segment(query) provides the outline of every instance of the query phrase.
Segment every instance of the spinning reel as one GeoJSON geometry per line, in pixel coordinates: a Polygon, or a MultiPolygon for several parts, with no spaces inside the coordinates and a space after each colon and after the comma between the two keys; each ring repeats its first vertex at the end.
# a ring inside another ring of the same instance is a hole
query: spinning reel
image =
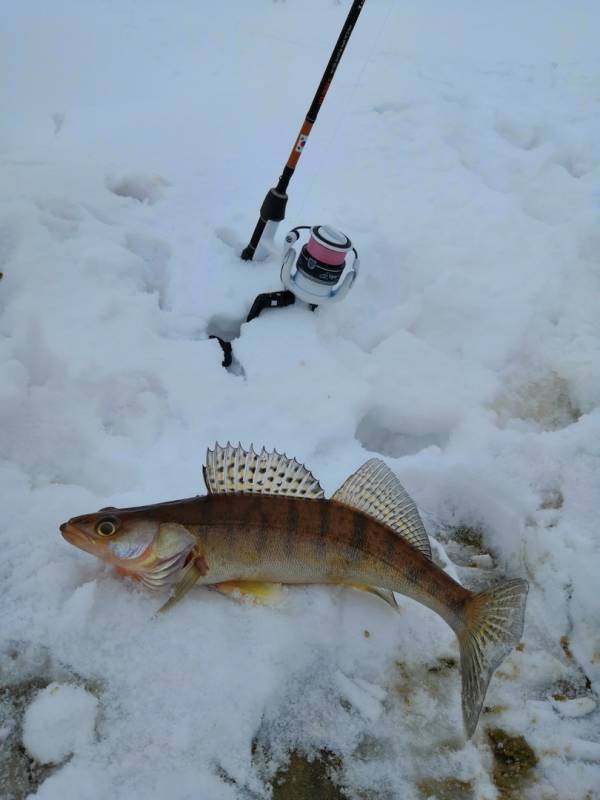
{"type": "Polygon", "coordinates": [[[277,308],[292,305],[298,299],[308,304],[313,311],[317,306],[342,300],[353,285],[358,274],[360,263],[357,252],[349,238],[345,234],[331,226],[319,225],[317,226],[297,226],[288,233],[285,239],[285,246],[280,276],[286,290],[260,294],[256,298],[246,320],[248,322],[257,317],[266,308],[277,308]],[[350,252],[354,255],[350,265],[346,265],[346,257],[350,252]],[[305,242],[300,246],[301,239],[305,242]]]}
{"type": "Polygon", "coordinates": [[[286,248],[283,255],[281,278],[283,285],[297,298],[313,306],[340,301],[345,297],[352,286],[358,274],[360,264],[357,252],[349,238],[339,230],[327,225],[299,226],[292,229],[285,238],[286,248]],[[346,265],[346,257],[352,251],[353,259],[351,265],[346,265]],[[300,247],[301,236],[308,240],[300,247]],[[301,231],[310,233],[301,235],[301,231]]]}
{"type": "MultiPolygon", "coordinates": [[[[309,305],[312,311],[320,305],[338,302],[346,296],[356,280],[360,264],[358,254],[351,241],[346,235],[332,226],[319,225],[315,226],[297,226],[286,235],[280,276],[285,289],[256,296],[245,322],[256,319],[266,308],[281,308],[294,304],[297,299],[309,305]],[[345,263],[349,254],[353,257],[350,263],[345,263]]],[[[229,367],[233,359],[231,342],[213,334],[210,338],[217,338],[224,354],[223,367],[229,367]]]]}

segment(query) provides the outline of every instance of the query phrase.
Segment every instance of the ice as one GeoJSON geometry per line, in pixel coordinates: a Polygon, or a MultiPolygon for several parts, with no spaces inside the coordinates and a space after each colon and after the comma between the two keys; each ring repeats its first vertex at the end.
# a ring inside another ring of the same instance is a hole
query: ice
{"type": "Polygon", "coordinates": [[[50,5],[13,3],[4,15],[3,75],[0,87],[0,497],[0,796],[132,800],[147,798],[242,800],[268,797],[272,778],[291,753],[333,752],[350,795],[417,798],[452,778],[481,800],[495,796],[487,730],[496,726],[526,738],[538,756],[531,796],[591,800],[600,786],[598,701],[600,674],[598,491],[600,483],[600,307],[598,6],[585,0],[494,3],[372,0],[366,4],[292,182],[286,219],[275,240],[296,224],[331,224],[351,236],[361,254],[362,274],[344,302],[310,312],[298,304],[244,323],[256,294],[281,288],[277,260],[246,263],[237,258],[256,222],[260,202],[283,166],[350,3],[323,0],[204,5],[190,0],[82,4],[57,0],[50,5]],[[438,564],[477,591],[508,576],[530,581],[524,641],[493,677],[477,733],[468,744],[462,734],[458,648],[454,634],[436,615],[398,593],[399,613],[366,593],[337,587],[292,587],[276,606],[257,607],[199,588],[165,616],[153,616],[164,600],[64,542],[57,526],[76,514],[203,493],[201,466],[207,446],[229,441],[286,451],[308,466],[330,496],[366,459],[382,456],[423,511],[438,564]],[[232,338],[237,370],[226,372],[214,333],[232,338]]]}

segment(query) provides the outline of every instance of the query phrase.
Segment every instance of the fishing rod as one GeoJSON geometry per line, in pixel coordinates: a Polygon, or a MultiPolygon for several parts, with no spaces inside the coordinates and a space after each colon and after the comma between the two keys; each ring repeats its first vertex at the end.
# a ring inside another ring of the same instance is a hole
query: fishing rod
{"type": "MultiPolygon", "coordinates": [[[[257,318],[266,308],[284,308],[301,299],[312,310],[325,303],[337,302],[345,297],[357,277],[360,264],[357,251],[344,233],[329,225],[301,226],[292,229],[286,236],[280,277],[285,289],[260,294],[256,297],[246,318],[247,323],[257,318]],[[348,265],[345,258],[351,254],[353,259],[348,265]]],[[[253,259],[266,228],[270,227],[267,236],[274,250],[274,235],[279,223],[284,219],[288,197],[287,189],[347,44],[366,0],[354,0],[286,164],[276,186],[269,189],[261,207],[259,218],[250,241],[240,255],[243,260],[249,261],[253,259]]],[[[232,343],[215,332],[208,337],[219,341],[223,354],[223,367],[230,368],[233,362],[232,343]]]]}
{"type": "Polygon", "coordinates": [[[324,72],[303,124],[296,139],[290,155],[276,186],[269,189],[260,209],[259,218],[249,243],[242,251],[241,258],[247,261],[252,260],[268,223],[272,223],[269,239],[273,237],[277,226],[284,218],[288,198],[287,189],[332,81],[344,51],[366,0],[354,0],[324,72]]]}

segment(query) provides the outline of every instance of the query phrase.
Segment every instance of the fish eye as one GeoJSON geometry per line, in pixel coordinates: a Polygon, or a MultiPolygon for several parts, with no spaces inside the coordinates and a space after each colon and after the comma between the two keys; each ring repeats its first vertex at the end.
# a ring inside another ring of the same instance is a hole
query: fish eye
{"type": "Polygon", "coordinates": [[[119,521],[114,517],[107,517],[100,520],[96,525],[95,529],[97,534],[101,536],[111,536],[116,532],[119,525],[119,521]]]}

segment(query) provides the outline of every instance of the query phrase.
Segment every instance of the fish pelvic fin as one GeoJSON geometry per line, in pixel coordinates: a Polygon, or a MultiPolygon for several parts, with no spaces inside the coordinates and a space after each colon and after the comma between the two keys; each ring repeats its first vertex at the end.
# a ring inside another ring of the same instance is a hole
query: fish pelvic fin
{"type": "Polygon", "coordinates": [[[520,579],[515,579],[468,598],[455,628],[458,637],[460,648],[462,680],[462,706],[464,723],[467,737],[471,738],[477,725],[489,682],[495,670],[520,639],[523,631],[525,606],[529,583],[520,579]]]}
{"type": "Polygon", "coordinates": [[[209,587],[236,600],[247,600],[259,605],[274,605],[282,602],[286,595],[284,588],[281,583],[277,583],[250,581],[239,581],[233,580],[210,585],[209,587]]]}

